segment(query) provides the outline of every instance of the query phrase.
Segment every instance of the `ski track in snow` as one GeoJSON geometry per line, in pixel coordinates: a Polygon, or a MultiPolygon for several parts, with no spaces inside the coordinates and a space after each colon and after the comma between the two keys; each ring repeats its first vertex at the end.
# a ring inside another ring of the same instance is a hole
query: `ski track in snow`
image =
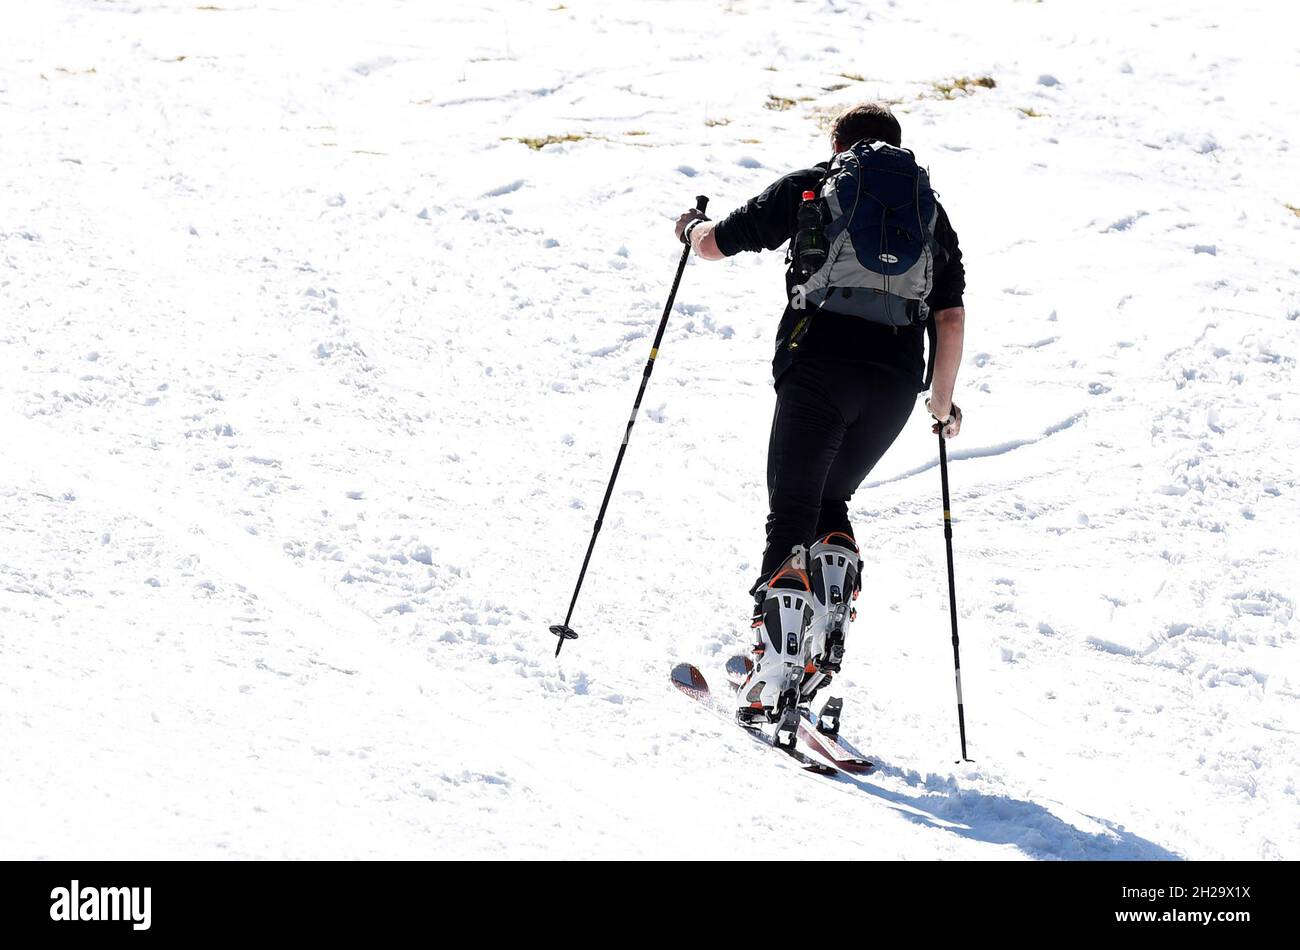
{"type": "Polygon", "coordinates": [[[1297,647],[1297,297],[1294,60],[1256,40],[1271,27],[1269,4],[1176,4],[872,3],[505,4],[485,9],[289,0],[270,9],[63,1],[16,4],[0,37],[0,393],[0,806],[0,857],[17,858],[675,857],[682,839],[701,857],[785,858],[794,825],[811,822],[826,857],[1057,859],[1298,858],[1297,647]],[[827,781],[788,769],[667,685],[672,661],[696,661],[711,679],[748,639],[746,594],[761,554],[770,346],[782,283],[779,253],[689,266],[573,624],[582,636],[556,662],[546,626],[562,618],[679,252],[668,225],[702,191],[720,216],[788,170],[825,157],[818,117],[868,96],[895,100],[908,144],[927,162],[963,242],[969,277],[963,435],[950,449],[963,672],[973,763],[954,765],[957,743],[935,450],[923,409],[852,502],[868,578],[836,694],[846,696],[846,733],[880,769],[827,781]],[[998,85],[945,99],[934,82],[984,74],[998,85]]]}
{"type": "MultiPolygon", "coordinates": [[[[1034,444],[1049,436],[1069,428],[1086,416],[1086,412],[1079,412],[1044,429],[1039,436],[1013,440],[986,447],[963,449],[949,449],[948,454],[949,463],[973,459],[987,458],[1003,454],[1025,446],[1034,444]]],[[[867,490],[921,474],[937,467],[939,463],[937,455],[934,460],[884,480],[864,482],[863,489],[867,490]]]]}

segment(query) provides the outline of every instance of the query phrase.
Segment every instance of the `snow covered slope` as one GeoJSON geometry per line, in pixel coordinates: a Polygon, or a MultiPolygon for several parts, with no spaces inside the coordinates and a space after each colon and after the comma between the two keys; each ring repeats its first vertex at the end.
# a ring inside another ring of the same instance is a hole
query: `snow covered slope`
{"type": "Polygon", "coordinates": [[[1297,239],[1296,48],[1266,42],[1278,4],[1189,2],[501,2],[489,4],[8,0],[0,19],[0,858],[598,856],[782,857],[810,833],[825,856],[1007,858],[1300,858],[1300,659],[1294,598],[1298,556],[1297,239]],[[787,170],[826,156],[821,121],[837,106],[876,96],[894,101],[908,143],[930,167],[968,259],[968,344],[957,396],[968,421],[952,452],[958,592],[972,765],[958,765],[935,449],[921,412],[852,505],[868,576],[842,679],[847,735],[883,765],[866,781],[815,779],[792,770],[668,686],[671,661],[692,660],[719,682],[721,661],[748,641],[746,594],[761,551],[771,338],[782,291],[779,254],[689,267],[574,624],[583,636],[556,661],[547,624],[561,620],[677,256],[669,223],[702,192],[720,215],[787,170]]]}

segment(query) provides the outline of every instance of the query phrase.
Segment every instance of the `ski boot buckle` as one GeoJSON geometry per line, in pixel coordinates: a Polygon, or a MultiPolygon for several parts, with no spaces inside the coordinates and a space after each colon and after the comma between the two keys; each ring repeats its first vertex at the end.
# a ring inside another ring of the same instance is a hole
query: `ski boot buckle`
{"type": "Polygon", "coordinates": [[[775,730],[772,742],[778,748],[789,751],[795,748],[798,731],[799,715],[797,707],[789,704],[782,713],[775,730]]]}
{"type": "Polygon", "coordinates": [[[843,698],[830,697],[818,714],[816,727],[819,732],[831,738],[837,738],[840,727],[840,721],[843,705],[843,698]]]}

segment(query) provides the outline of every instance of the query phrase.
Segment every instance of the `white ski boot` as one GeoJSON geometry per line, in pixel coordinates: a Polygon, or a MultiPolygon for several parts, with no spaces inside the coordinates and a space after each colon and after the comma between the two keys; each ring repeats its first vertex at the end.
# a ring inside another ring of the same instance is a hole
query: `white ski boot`
{"type": "MultiPolygon", "coordinates": [[[[801,656],[803,673],[799,693],[799,705],[808,705],[820,689],[829,685],[834,674],[840,670],[848,627],[857,614],[851,603],[860,592],[862,560],[854,540],[847,534],[834,532],[815,542],[809,550],[809,575],[813,606],[813,618],[805,634],[801,656]]],[[[834,707],[834,730],[838,732],[838,711],[840,702],[832,700],[834,707]]]]}
{"type": "Polygon", "coordinates": [[[801,662],[804,633],[813,616],[813,602],[808,572],[806,549],[801,545],[795,547],[791,555],[756,592],[754,667],[739,687],[737,717],[742,724],[777,723],[773,743],[784,748],[794,748],[799,723],[798,692],[804,674],[801,662]]]}

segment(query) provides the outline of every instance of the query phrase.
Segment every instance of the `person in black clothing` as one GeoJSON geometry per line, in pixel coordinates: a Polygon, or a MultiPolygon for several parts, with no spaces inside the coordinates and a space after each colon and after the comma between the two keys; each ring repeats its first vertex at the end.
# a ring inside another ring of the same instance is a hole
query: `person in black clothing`
{"type": "MultiPolygon", "coordinates": [[[[819,567],[830,554],[848,552],[852,576],[837,576],[838,582],[859,589],[861,562],[846,508],[856,489],[899,435],[924,384],[924,326],[893,327],[846,315],[818,311],[793,349],[789,344],[791,334],[807,311],[798,305],[797,277],[792,266],[787,272],[787,305],[778,329],[773,369],[777,397],[769,444],[767,475],[769,510],[760,578],[751,591],[757,598],[754,627],[762,626],[764,591],[776,585],[817,590],[819,567]]],[[[677,234],[703,260],[720,260],[743,251],[775,250],[792,239],[798,228],[796,218],[804,191],[818,189],[827,174],[828,161],[784,176],[719,222],[711,221],[692,208],[676,221],[677,234]]],[[[933,284],[927,302],[935,328],[934,374],[927,406],[935,420],[933,430],[954,438],[961,428],[961,412],[952,402],[964,335],[964,268],[956,234],[940,204],[934,226],[936,248],[933,284]]],[[[832,146],[837,154],[866,139],[901,146],[901,127],[886,106],[870,102],[844,111],[832,124],[832,146]]],[[[814,605],[824,613],[848,587],[835,587],[835,598],[822,590],[814,605]]],[[[827,684],[839,657],[826,661],[827,673],[810,691],[827,684]]]]}

